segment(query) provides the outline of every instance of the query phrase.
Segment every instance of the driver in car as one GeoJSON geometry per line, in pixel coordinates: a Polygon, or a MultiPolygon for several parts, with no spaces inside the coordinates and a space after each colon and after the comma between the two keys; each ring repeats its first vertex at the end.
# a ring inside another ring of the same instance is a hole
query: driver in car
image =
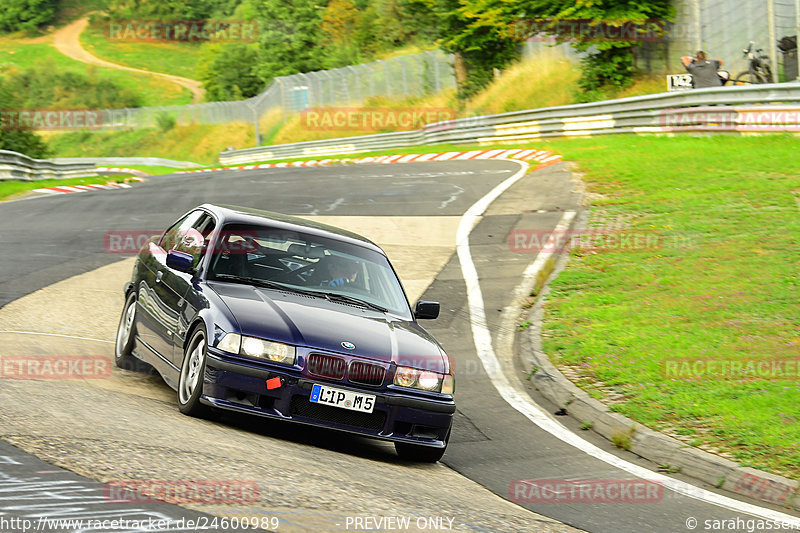
{"type": "Polygon", "coordinates": [[[329,286],[340,287],[355,282],[358,275],[358,267],[356,263],[352,261],[340,258],[337,258],[331,262],[328,268],[330,276],[329,286]]]}

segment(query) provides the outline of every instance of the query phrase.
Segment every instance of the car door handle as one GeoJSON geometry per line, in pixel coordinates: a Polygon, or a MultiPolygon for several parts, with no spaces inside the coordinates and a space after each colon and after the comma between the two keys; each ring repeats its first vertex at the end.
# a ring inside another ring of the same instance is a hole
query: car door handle
{"type": "Polygon", "coordinates": [[[155,277],[156,283],[160,283],[162,281],[163,275],[163,271],[158,271],[155,277]]]}

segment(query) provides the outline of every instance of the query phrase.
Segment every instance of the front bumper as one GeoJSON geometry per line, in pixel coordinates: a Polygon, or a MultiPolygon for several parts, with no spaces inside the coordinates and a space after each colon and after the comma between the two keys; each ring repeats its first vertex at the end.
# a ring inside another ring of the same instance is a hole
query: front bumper
{"type": "Polygon", "coordinates": [[[266,369],[256,363],[248,364],[208,349],[201,403],[215,407],[338,430],[388,441],[409,443],[439,448],[445,447],[456,405],[452,399],[431,399],[384,388],[378,390],[332,381],[313,379],[303,376],[297,368],[266,369]],[[372,413],[365,413],[309,402],[311,388],[317,383],[376,396],[376,402],[372,413]],[[280,377],[280,387],[268,389],[265,381],[280,377]]]}

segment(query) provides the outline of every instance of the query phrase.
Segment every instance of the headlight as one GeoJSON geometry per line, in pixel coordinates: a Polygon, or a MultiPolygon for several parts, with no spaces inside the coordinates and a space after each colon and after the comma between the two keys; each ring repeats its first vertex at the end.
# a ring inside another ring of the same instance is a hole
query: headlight
{"type": "Polygon", "coordinates": [[[418,375],[417,381],[420,388],[431,391],[436,390],[438,391],[441,387],[442,376],[436,373],[430,372],[423,372],[418,375]]]}
{"type": "Polygon", "coordinates": [[[229,333],[218,343],[217,348],[230,353],[239,354],[254,358],[291,365],[295,363],[296,355],[296,347],[253,337],[242,336],[234,333],[229,333]]]}
{"type": "Polygon", "coordinates": [[[454,388],[453,377],[450,375],[443,375],[435,372],[418,370],[413,368],[398,366],[395,373],[393,383],[398,386],[434,392],[441,392],[445,394],[452,394],[454,388]]]}
{"type": "Polygon", "coordinates": [[[411,368],[405,367],[398,367],[395,374],[394,383],[396,385],[404,387],[413,387],[418,379],[419,371],[411,368]]]}

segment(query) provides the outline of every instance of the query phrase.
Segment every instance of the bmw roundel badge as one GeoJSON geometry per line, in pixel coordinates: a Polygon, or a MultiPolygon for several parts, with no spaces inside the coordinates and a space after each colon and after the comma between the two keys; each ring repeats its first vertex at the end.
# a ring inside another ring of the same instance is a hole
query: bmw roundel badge
{"type": "Polygon", "coordinates": [[[352,343],[348,341],[343,341],[341,344],[342,347],[348,350],[352,350],[356,348],[355,344],[352,343]]]}

